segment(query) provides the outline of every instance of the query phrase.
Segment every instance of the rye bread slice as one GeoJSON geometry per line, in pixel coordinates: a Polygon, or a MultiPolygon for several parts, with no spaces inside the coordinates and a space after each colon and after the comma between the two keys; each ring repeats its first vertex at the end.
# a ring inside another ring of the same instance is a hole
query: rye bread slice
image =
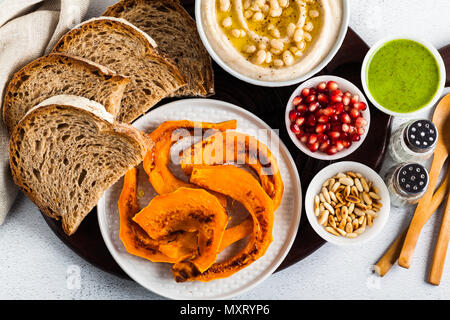
{"type": "Polygon", "coordinates": [[[126,88],[121,103],[121,108],[116,118],[120,121],[129,123],[146,112],[158,102],[186,84],[176,66],[169,58],[157,50],[155,41],[143,32],[123,19],[101,17],[86,21],[68,32],[59,40],[53,49],[54,52],[66,53],[88,59],[105,66],[129,78],[130,82],[126,88]]]}
{"type": "Polygon", "coordinates": [[[116,122],[100,105],[81,97],[67,96],[57,96],[45,101],[40,105],[30,110],[15,127],[10,140],[10,163],[13,179],[20,188],[45,214],[53,218],[62,220],[62,227],[66,234],[70,235],[74,233],[84,218],[96,204],[104,192],[108,188],[130,169],[142,161],[149,143],[141,132],[129,125],[116,122]],[[61,103],[57,103],[59,97],[62,97],[61,103]]]}
{"type": "Polygon", "coordinates": [[[118,113],[123,93],[129,81],[126,77],[117,74],[110,69],[88,60],[68,55],[56,54],[50,54],[32,61],[14,74],[6,89],[3,104],[3,119],[10,133],[16,125],[29,109],[50,97],[55,95],[66,94],[81,96],[104,105],[107,111],[114,115],[118,113]]]}
{"type": "Polygon", "coordinates": [[[135,25],[148,34],[158,43],[158,49],[173,59],[179,68],[182,75],[188,84],[174,93],[173,96],[206,96],[214,94],[214,86],[213,71],[211,63],[211,59],[201,40],[197,30],[195,21],[178,2],[170,0],[122,0],[117,3],[109,7],[103,15],[116,17],[125,19],[135,25]]]}

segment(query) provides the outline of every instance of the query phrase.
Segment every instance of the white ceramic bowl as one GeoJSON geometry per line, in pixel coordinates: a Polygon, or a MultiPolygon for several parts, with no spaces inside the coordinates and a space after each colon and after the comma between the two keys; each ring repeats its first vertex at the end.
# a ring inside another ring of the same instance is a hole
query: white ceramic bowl
{"type": "Polygon", "coordinates": [[[340,48],[346,35],[349,23],[350,11],[349,0],[342,0],[343,4],[343,17],[339,32],[335,42],[333,46],[325,58],[315,67],[308,72],[299,77],[284,81],[264,81],[253,78],[239,72],[239,71],[232,68],[222,60],[222,58],[217,54],[208,41],[203,25],[201,10],[201,4],[203,0],[195,0],[195,17],[198,31],[203,44],[214,61],[226,71],[235,77],[243,81],[256,85],[270,87],[279,87],[293,85],[309,78],[324,68],[333,58],[340,48]]]}
{"type": "Polygon", "coordinates": [[[367,166],[360,163],[349,161],[343,161],[331,164],[318,172],[309,185],[305,198],[305,211],[310,224],[317,233],[325,240],[336,245],[360,245],[376,237],[383,229],[388,219],[390,211],[390,198],[388,190],[382,178],[373,170],[367,166]],[[346,172],[351,171],[356,173],[360,173],[368,180],[373,182],[376,187],[380,190],[380,194],[382,207],[378,213],[378,217],[374,219],[371,227],[367,226],[364,232],[356,238],[348,238],[340,236],[336,236],[326,231],[324,227],[318,223],[318,219],[314,214],[314,196],[320,193],[323,183],[328,179],[340,172],[346,172]]]}
{"type": "Polygon", "coordinates": [[[361,79],[364,91],[370,101],[380,110],[385,113],[402,118],[412,118],[432,107],[436,104],[437,100],[441,97],[445,84],[446,78],[446,69],[442,57],[433,45],[429,42],[423,39],[419,39],[408,35],[404,36],[400,35],[390,36],[380,40],[373,45],[364,58],[361,70],[361,79]],[[398,113],[385,108],[373,97],[368,89],[367,80],[367,70],[371,60],[375,53],[385,44],[390,41],[401,39],[411,40],[419,43],[426,47],[431,52],[435,58],[439,67],[440,76],[440,80],[438,88],[435,94],[428,104],[420,109],[409,113],[398,113]]]}
{"type": "Polygon", "coordinates": [[[370,112],[368,103],[363,93],[354,84],[343,78],[330,75],[324,75],[322,76],[314,77],[302,83],[292,94],[287,104],[285,112],[285,125],[291,139],[300,150],[309,156],[317,159],[326,160],[336,160],[347,156],[354,152],[364,141],[370,129],[370,112]],[[361,112],[368,124],[364,127],[365,133],[360,137],[360,141],[354,142],[352,144],[348,149],[345,149],[333,155],[329,155],[319,150],[315,152],[310,151],[308,147],[297,139],[296,135],[290,130],[291,122],[289,118],[289,113],[293,108],[293,101],[295,97],[301,94],[301,92],[304,88],[315,87],[321,82],[334,81],[338,83],[339,87],[343,92],[348,91],[354,94],[358,94],[360,97],[360,101],[364,102],[367,106],[366,110],[362,111],[361,112]]]}

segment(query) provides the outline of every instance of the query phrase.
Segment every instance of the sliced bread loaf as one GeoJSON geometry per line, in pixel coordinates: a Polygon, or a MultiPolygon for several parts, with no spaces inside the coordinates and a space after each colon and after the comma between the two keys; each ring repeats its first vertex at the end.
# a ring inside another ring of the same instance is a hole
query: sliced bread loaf
{"type": "Polygon", "coordinates": [[[10,165],[14,181],[46,215],[57,219],[61,218],[63,230],[69,235],[75,232],[83,219],[97,203],[104,191],[108,188],[131,168],[137,165],[142,161],[149,143],[141,132],[129,125],[115,122],[112,117],[99,103],[80,97],[63,95],[50,98],[30,110],[19,122],[12,133],[10,143],[10,165]]]}
{"type": "Polygon", "coordinates": [[[89,20],[77,26],[63,36],[54,47],[53,52],[67,53],[85,58],[106,66],[131,79],[125,90],[117,118],[120,121],[129,123],[144,113],[162,99],[168,96],[184,85],[185,83],[177,68],[171,60],[157,51],[155,41],[143,32],[123,19],[101,17],[89,20]]]}
{"type": "Polygon", "coordinates": [[[132,23],[151,36],[158,44],[159,49],[173,59],[179,68],[182,75],[188,84],[174,93],[174,96],[206,96],[214,93],[214,87],[213,72],[209,55],[202,43],[196,27],[196,23],[181,5],[177,1],[171,0],[122,0],[112,6],[102,15],[116,17],[125,19],[132,23]]]}
{"type": "Polygon", "coordinates": [[[114,115],[118,113],[122,96],[129,79],[124,77],[105,67],[88,60],[67,55],[51,54],[34,60],[15,73],[8,85],[5,92],[3,107],[3,118],[10,132],[29,109],[46,99],[54,95],[67,94],[81,96],[98,102],[105,106],[106,110],[114,115]]]}

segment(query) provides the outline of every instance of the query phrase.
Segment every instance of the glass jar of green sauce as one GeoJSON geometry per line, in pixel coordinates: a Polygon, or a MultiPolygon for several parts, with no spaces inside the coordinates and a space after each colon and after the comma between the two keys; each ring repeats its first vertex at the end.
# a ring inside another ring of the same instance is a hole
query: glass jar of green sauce
{"type": "Polygon", "coordinates": [[[401,163],[395,166],[394,166],[388,170],[385,176],[385,180],[390,196],[392,207],[402,207],[408,205],[416,204],[426,191],[428,187],[428,173],[425,167],[417,163],[401,163]]]}
{"type": "Polygon", "coordinates": [[[409,121],[401,125],[391,136],[389,146],[389,155],[397,162],[422,162],[431,157],[435,149],[438,138],[438,130],[432,122],[426,119],[418,119],[409,121]]]}

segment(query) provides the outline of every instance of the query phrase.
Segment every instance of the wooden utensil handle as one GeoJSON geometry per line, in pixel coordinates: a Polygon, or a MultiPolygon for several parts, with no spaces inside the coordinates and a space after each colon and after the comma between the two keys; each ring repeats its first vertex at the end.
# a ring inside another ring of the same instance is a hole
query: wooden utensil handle
{"type": "MultiPolygon", "coordinates": [[[[383,276],[388,272],[395,263],[399,257],[408,229],[407,227],[394,242],[385,253],[374,266],[374,270],[378,275],[383,276]]],[[[430,210],[428,211],[430,214],[427,219],[428,220],[437,209],[440,205],[444,199],[448,191],[449,182],[450,176],[450,166],[447,172],[447,174],[437,191],[434,194],[430,206],[430,210]]]]}
{"type": "Polygon", "coordinates": [[[398,261],[399,265],[405,268],[409,268],[411,263],[412,257],[419,237],[422,229],[431,214],[430,213],[429,207],[433,192],[437,183],[439,173],[448,155],[447,151],[443,145],[438,144],[438,145],[434,153],[433,160],[429,174],[429,183],[428,188],[424,195],[420,200],[416,208],[413,218],[409,227],[407,233],[398,261]]]}
{"type": "Polygon", "coordinates": [[[439,285],[440,283],[445,262],[446,255],[450,238],[450,196],[447,201],[441,224],[441,226],[434,253],[430,273],[429,278],[429,282],[435,285],[439,285]]]}

